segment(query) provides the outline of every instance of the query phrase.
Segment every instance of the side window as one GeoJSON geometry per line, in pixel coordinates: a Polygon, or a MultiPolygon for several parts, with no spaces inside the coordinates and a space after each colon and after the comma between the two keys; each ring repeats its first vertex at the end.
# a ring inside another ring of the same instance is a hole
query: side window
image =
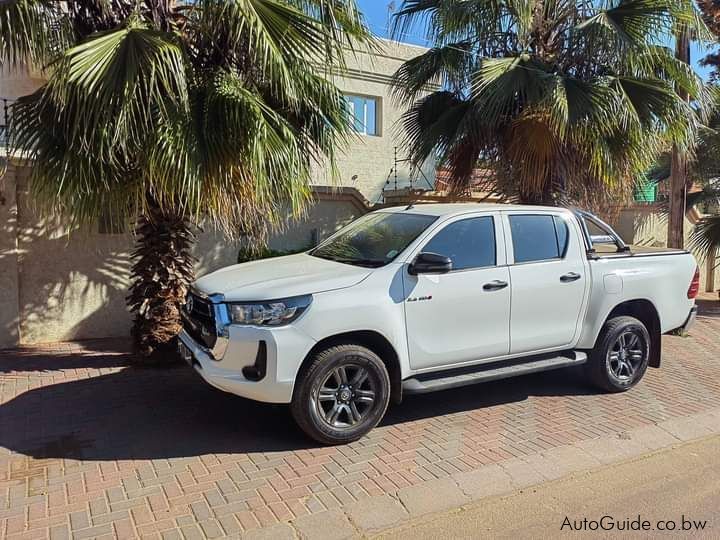
{"type": "Polygon", "coordinates": [[[496,265],[496,247],[494,222],[493,217],[483,217],[471,218],[457,221],[448,225],[436,234],[424,247],[422,251],[436,253],[451,258],[453,265],[453,270],[458,270],[492,266],[496,265]]]}
{"type": "Polygon", "coordinates": [[[563,219],[557,216],[545,215],[509,215],[514,253],[514,261],[518,263],[556,259],[564,257],[567,250],[569,237],[567,225],[563,219]]]}

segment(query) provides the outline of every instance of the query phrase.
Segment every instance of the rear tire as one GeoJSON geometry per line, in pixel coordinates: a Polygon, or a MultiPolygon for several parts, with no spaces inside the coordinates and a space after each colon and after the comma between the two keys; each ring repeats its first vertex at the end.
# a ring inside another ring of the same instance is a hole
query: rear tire
{"type": "Polygon", "coordinates": [[[291,412],[299,427],[310,437],[320,443],[329,445],[344,444],[360,439],[375,427],[384,416],[390,397],[390,379],[384,363],[373,351],[357,344],[343,344],[330,347],[315,354],[308,365],[300,372],[295,388],[291,405],[291,412]]]}
{"type": "Polygon", "coordinates": [[[647,369],[650,356],[651,340],[648,330],[640,320],[627,316],[619,316],[607,321],[603,327],[586,364],[588,377],[593,384],[605,391],[614,393],[626,391],[636,385],[643,377],[647,369]]]}

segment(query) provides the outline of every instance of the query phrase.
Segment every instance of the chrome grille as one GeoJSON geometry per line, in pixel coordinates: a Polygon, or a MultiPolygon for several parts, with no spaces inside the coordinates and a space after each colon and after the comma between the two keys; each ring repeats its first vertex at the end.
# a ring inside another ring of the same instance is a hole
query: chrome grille
{"type": "Polygon", "coordinates": [[[188,294],[185,305],[182,310],[183,328],[192,339],[208,348],[214,347],[217,339],[217,332],[213,304],[205,298],[204,298],[192,292],[188,294]]]}

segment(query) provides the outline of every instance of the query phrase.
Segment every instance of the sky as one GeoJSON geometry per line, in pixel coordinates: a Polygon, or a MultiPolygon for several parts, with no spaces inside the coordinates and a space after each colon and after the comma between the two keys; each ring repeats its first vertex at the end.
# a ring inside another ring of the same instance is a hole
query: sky
{"type": "MultiPolygon", "coordinates": [[[[388,6],[394,4],[397,8],[402,4],[402,0],[356,0],[360,8],[364,14],[367,22],[372,31],[377,35],[383,37],[388,37],[387,32],[389,17],[391,11],[388,6]]],[[[695,66],[698,73],[707,78],[709,73],[708,69],[698,65],[697,62],[708,53],[698,45],[693,43],[691,54],[691,59],[695,66]]],[[[419,28],[408,35],[401,36],[401,41],[409,42],[414,44],[427,46],[429,45],[419,28]]]]}

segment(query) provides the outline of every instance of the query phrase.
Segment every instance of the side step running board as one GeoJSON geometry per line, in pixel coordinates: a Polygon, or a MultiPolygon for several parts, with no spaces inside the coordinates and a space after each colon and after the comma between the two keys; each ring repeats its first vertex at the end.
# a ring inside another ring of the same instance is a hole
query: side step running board
{"type": "Polygon", "coordinates": [[[516,359],[503,362],[498,362],[471,367],[419,375],[403,381],[403,392],[409,394],[419,394],[442,390],[517,376],[584,364],[587,360],[586,352],[572,351],[562,355],[552,356],[536,356],[520,360],[516,359]]]}

